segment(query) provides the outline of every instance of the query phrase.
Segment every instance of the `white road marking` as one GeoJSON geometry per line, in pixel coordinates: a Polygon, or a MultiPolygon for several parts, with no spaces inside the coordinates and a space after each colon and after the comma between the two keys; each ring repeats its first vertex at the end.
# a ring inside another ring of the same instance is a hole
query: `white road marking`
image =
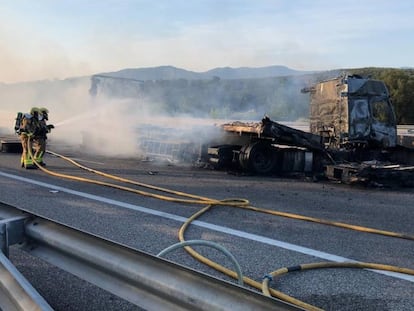
{"type": "Polygon", "coordinates": [[[101,162],[94,161],[82,159],[80,158],[71,158],[71,159],[79,162],[90,163],[102,165],[105,165],[105,163],[101,162]]]}
{"type": "MultiPolygon", "coordinates": [[[[358,261],[344,257],[320,251],[294,244],[269,238],[262,236],[224,227],[201,221],[195,221],[191,224],[208,229],[266,244],[278,247],[303,254],[320,258],[325,260],[337,262],[358,262],[358,261]]],[[[67,193],[92,200],[125,208],[176,221],[183,223],[187,220],[187,218],[168,213],[155,210],[148,208],[111,199],[54,185],[19,176],[6,173],[0,171],[0,176],[9,178],[31,184],[67,193]]],[[[379,270],[370,270],[377,273],[412,282],[414,282],[414,276],[405,274],[379,270]]]]}

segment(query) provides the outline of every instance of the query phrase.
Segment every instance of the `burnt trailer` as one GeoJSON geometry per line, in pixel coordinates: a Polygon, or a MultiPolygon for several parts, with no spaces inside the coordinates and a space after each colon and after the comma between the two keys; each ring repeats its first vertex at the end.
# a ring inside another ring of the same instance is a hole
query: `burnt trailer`
{"type": "Polygon", "coordinates": [[[315,164],[315,154],[319,157],[325,153],[324,149],[319,136],[314,134],[290,127],[271,120],[265,116],[260,123],[251,123],[235,122],[223,124],[220,126],[223,131],[222,141],[227,143],[213,145],[208,147],[208,162],[217,168],[234,167],[253,173],[262,174],[269,174],[273,172],[309,172],[313,171],[315,164]]]}
{"type": "MultiPolygon", "coordinates": [[[[259,123],[232,122],[220,126],[223,132],[221,141],[209,146],[206,160],[216,168],[236,166],[244,170],[259,174],[303,172],[315,174],[324,173],[329,177],[350,180],[362,170],[366,172],[367,163],[386,163],[386,167],[401,170],[400,165],[414,165],[414,139],[398,135],[395,115],[389,93],[384,82],[358,76],[342,76],[337,78],[320,82],[311,87],[301,90],[310,94],[310,121],[308,130],[298,129],[273,121],[266,117],[259,123]]],[[[405,173],[414,171],[414,167],[404,167],[405,173]]]]}

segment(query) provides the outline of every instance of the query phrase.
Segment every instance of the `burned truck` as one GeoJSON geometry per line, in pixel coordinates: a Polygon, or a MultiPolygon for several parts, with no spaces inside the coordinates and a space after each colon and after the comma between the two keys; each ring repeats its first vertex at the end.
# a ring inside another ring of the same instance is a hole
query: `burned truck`
{"type": "Polygon", "coordinates": [[[386,86],[382,81],[348,75],[320,82],[301,91],[310,93],[310,121],[308,130],[298,129],[273,121],[266,117],[259,123],[234,122],[220,125],[224,133],[221,141],[208,147],[207,161],[217,168],[237,166],[244,170],[259,174],[302,172],[315,173],[324,173],[335,178],[357,174],[361,169],[361,163],[390,163],[397,160],[401,164],[413,164],[414,139],[404,146],[398,143],[402,140],[397,135],[396,119],[389,93],[386,86]]]}

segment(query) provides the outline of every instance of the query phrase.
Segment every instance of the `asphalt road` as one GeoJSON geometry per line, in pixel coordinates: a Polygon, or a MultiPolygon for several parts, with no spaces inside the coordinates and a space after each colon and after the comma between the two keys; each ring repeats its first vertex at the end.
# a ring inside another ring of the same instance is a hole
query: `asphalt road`
{"type": "MultiPolygon", "coordinates": [[[[247,198],[253,206],[264,209],[286,212],[384,230],[414,235],[414,189],[386,189],[355,187],[323,181],[315,182],[302,178],[243,176],[196,167],[131,159],[114,159],[76,154],[66,154],[93,168],[148,184],[217,199],[234,198],[247,198]]],[[[202,239],[216,242],[228,249],[237,259],[245,275],[260,282],[264,275],[283,267],[330,260],[372,262],[414,269],[414,241],[361,232],[231,207],[220,206],[212,208],[187,230],[186,239],[202,239]]],[[[178,240],[177,234],[182,223],[167,216],[175,215],[187,218],[205,206],[171,203],[114,189],[50,176],[39,170],[27,170],[20,168],[18,154],[0,153],[0,201],[19,207],[155,255],[178,240]],[[93,199],[70,193],[70,189],[86,194],[92,194],[102,199],[93,199]],[[162,216],[140,210],[140,207],[168,213],[162,216]],[[127,203],[138,208],[129,210],[123,203],[127,203]],[[110,203],[105,199],[110,199],[120,204],[110,203]]],[[[298,299],[327,310],[414,310],[414,276],[392,274],[386,275],[373,271],[357,269],[322,269],[290,273],[272,282],[271,286],[298,299]]],[[[28,255],[17,249],[11,248],[11,260],[55,310],[140,310],[127,302],[71,275],[28,255]]],[[[46,155],[47,169],[61,173],[103,180],[99,177],[52,156],[46,155]]],[[[165,258],[225,280],[230,279],[194,260],[183,250],[176,250],[165,258]]],[[[215,249],[194,246],[196,250],[223,265],[232,268],[231,262],[215,249]]]]}

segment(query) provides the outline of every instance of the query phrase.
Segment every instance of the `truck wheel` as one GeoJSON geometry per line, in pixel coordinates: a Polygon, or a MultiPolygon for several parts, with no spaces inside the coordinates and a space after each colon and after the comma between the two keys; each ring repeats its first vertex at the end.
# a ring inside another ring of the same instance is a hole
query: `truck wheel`
{"type": "Polygon", "coordinates": [[[276,155],[276,151],[269,143],[260,141],[247,145],[243,146],[240,151],[239,162],[242,168],[246,170],[254,173],[266,175],[271,173],[275,168],[277,160],[276,155]]]}

